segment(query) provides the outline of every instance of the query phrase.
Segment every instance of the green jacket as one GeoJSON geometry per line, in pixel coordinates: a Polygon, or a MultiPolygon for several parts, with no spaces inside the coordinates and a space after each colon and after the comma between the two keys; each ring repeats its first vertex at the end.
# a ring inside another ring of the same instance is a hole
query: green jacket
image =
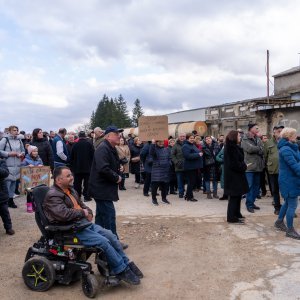
{"type": "Polygon", "coordinates": [[[183,143],[182,143],[178,140],[172,148],[171,153],[171,157],[172,161],[174,164],[175,168],[175,172],[183,172],[184,170],[184,158],[182,150],[183,143]]]}
{"type": "Polygon", "coordinates": [[[246,172],[262,172],[264,168],[263,145],[263,144],[260,138],[254,137],[255,138],[250,137],[248,133],[243,137],[241,144],[241,146],[244,152],[244,158],[245,162],[248,166],[246,172]]]}
{"type": "Polygon", "coordinates": [[[267,141],[264,145],[264,156],[266,164],[267,169],[270,175],[271,174],[278,174],[279,172],[279,154],[277,146],[277,142],[275,138],[276,137],[273,137],[267,141]]]}

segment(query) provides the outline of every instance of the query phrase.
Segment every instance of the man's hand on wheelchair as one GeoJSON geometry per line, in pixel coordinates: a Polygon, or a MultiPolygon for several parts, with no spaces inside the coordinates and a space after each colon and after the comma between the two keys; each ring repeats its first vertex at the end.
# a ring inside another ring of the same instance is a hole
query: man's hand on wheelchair
{"type": "Polygon", "coordinates": [[[88,221],[92,221],[93,217],[93,215],[89,213],[89,212],[87,209],[83,209],[85,216],[86,217],[88,221]]]}
{"type": "Polygon", "coordinates": [[[93,215],[92,214],[88,214],[87,218],[90,223],[93,219],[93,215]]]}

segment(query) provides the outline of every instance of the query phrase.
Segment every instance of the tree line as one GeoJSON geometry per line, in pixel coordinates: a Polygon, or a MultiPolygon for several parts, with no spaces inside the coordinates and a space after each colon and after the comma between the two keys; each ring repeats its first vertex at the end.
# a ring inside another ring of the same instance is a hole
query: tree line
{"type": "Polygon", "coordinates": [[[132,117],[129,116],[129,113],[127,108],[127,104],[124,98],[121,94],[116,98],[109,98],[105,93],[102,98],[99,102],[96,109],[92,113],[90,120],[90,128],[98,127],[105,128],[110,125],[114,125],[120,128],[133,127],[138,127],[138,118],[144,114],[139,98],[135,100],[134,105],[132,112],[132,117]]]}

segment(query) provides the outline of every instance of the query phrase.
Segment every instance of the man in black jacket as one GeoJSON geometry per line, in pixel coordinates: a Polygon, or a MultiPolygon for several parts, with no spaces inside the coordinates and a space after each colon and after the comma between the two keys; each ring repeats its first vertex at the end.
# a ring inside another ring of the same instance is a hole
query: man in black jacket
{"type": "Polygon", "coordinates": [[[119,200],[118,193],[118,185],[122,179],[120,175],[120,164],[118,154],[115,146],[119,144],[120,138],[120,132],[124,131],[114,126],[108,126],[105,131],[105,136],[103,141],[96,150],[95,153],[91,169],[89,184],[89,189],[90,195],[96,200],[96,210],[95,223],[113,232],[117,237],[116,224],[116,215],[113,202],[119,200]]]}
{"type": "Polygon", "coordinates": [[[6,233],[6,234],[11,235],[12,235],[16,232],[12,229],[12,224],[10,214],[8,208],[8,202],[9,198],[7,186],[5,179],[9,175],[9,171],[6,165],[6,164],[5,160],[0,158],[0,215],[2,219],[6,233]]]}
{"type": "Polygon", "coordinates": [[[94,148],[92,144],[87,140],[86,135],[84,131],[79,131],[79,141],[73,145],[70,158],[71,168],[74,175],[74,187],[80,198],[83,193],[85,202],[91,200],[88,190],[88,185],[91,167],[94,155],[94,148]],[[82,181],[84,187],[82,192],[82,181]]]}

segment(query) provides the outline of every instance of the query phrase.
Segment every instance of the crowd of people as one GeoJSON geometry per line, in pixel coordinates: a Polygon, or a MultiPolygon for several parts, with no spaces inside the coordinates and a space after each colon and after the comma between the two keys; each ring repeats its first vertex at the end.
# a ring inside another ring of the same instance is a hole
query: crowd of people
{"type": "MultiPolygon", "coordinates": [[[[194,193],[202,191],[208,199],[228,200],[227,223],[244,224],[245,219],[241,212],[241,200],[246,197],[246,208],[251,214],[260,209],[256,200],[266,195],[266,182],[273,198],[274,213],[278,216],[275,227],[286,232],[287,237],[300,239],[300,236],[293,227],[293,222],[300,192],[300,158],[299,153],[300,143],[295,129],[275,125],[271,135],[260,135],[258,124],[249,124],[247,133],[239,129],[230,131],[226,136],[220,134],[217,139],[209,135],[201,136],[195,131],[191,133],[179,132],[177,138],[171,137],[166,140],[141,141],[138,136],[123,136],[122,131],[112,125],[104,130],[98,127],[91,131],[69,132],[64,128],[48,133],[39,128],[34,129],[31,135],[21,131],[13,124],[0,139],[1,177],[0,209],[6,233],[14,234],[8,208],[17,208],[14,199],[19,192],[20,167],[49,166],[52,172],[57,167],[68,166],[74,177],[74,188],[79,198],[86,202],[94,199],[96,203],[95,223],[113,232],[117,237],[116,218],[113,202],[118,200],[118,190],[126,190],[126,180],[130,175],[134,175],[135,189],[142,187],[142,193],[145,198],[151,196],[152,205],[159,206],[158,196],[160,195],[163,204],[170,205],[169,194],[178,195],[179,199],[197,203],[194,193]],[[224,192],[222,196],[218,195],[218,183],[224,192]],[[282,206],[280,196],[285,199],[282,206]],[[287,225],[282,221],[286,217],[287,225]],[[7,192],[7,199],[2,195],[7,192]]],[[[30,214],[35,208],[27,196],[27,210],[30,214]]]]}

